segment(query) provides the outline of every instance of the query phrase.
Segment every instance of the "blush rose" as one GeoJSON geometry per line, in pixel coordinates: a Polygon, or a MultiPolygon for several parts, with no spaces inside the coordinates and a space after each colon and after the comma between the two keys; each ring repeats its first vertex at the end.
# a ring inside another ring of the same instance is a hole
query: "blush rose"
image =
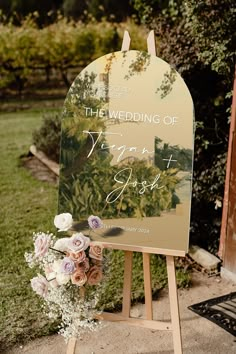
{"type": "Polygon", "coordinates": [[[98,260],[102,260],[103,256],[102,257],[103,247],[101,244],[94,242],[93,241],[90,245],[89,254],[90,258],[92,258],[98,260]]]}
{"type": "Polygon", "coordinates": [[[97,285],[102,279],[103,275],[102,274],[102,268],[95,265],[91,267],[87,275],[88,280],[87,281],[88,285],[92,286],[93,285],[97,285]]]}
{"type": "Polygon", "coordinates": [[[89,265],[89,259],[86,257],[83,261],[83,262],[77,264],[77,268],[78,268],[85,272],[88,272],[90,266],[89,265]]]}
{"type": "Polygon", "coordinates": [[[68,255],[74,262],[79,263],[83,262],[85,260],[86,256],[85,252],[83,251],[79,251],[81,252],[69,252],[68,255]]]}
{"type": "Polygon", "coordinates": [[[77,269],[77,271],[71,275],[71,280],[72,284],[79,286],[83,286],[86,282],[87,281],[87,277],[85,273],[82,269],[77,269]]]}
{"type": "Polygon", "coordinates": [[[48,251],[51,241],[51,236],[42,232],[42,233],[40,232],[34,242],[35,253],[35,257],[37,258],[41,258],[45,256],[48,251]]]}

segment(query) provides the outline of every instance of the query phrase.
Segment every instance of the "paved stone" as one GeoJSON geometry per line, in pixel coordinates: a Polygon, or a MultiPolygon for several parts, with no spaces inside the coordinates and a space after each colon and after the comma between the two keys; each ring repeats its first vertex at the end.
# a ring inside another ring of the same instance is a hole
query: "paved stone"
{"type": "Polygon", "coordinates": [[[220,260],[220,259],[215,256],[211,254],[207,251],[197,246],[192,246],[189,251],[188,253],[191,258],[205,269],[209,271],[216,270],[221,261],[220,260]]]}

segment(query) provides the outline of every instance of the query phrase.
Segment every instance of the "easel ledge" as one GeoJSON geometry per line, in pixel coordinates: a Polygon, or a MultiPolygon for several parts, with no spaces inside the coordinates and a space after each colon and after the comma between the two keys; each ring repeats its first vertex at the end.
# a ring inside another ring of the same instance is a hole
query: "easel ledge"
{"type": "Polygon", "coordinates": [[[147,247],[137,246],[133,246],[116,243],[101,242],[104,248],[116,250],[131,251],[145,253],[151,254],[166,255],[164,256],[168,255],[178,257],[184,257],[186,256],[186,252],[182,250],[176,250],[160,248],[147,247]]]}
{"type": "MultiPolygon", "coordinates": [[[[130,325],[158,330],[172,331],[173,335],[174,353],[177,354],[182,354],[182,345],[179,313],[177,289],[175,269],[174,256],[185,257],[185,252],[184,251],[149,248],[136,247],[102,242],[105,247],[114,249],[125,250],[125,256],[124,277],[123,294],[122,314],[116,314],[104,312],[95,317],[100,320],[130,324],[130,325]],[[152,294],[151,280],[150,257],[150,253],[166,255],[170,305],[171,318],[171,322],[153,321],[152,294]],[[145,319],[134,318],[130,317],[131,301],[132,271],[133,251],[142,252],[143,256],[144,283],[145,297],[145,319]]],[[[148,53],[156,56],[156,51],[154,31],[150,31],[147,40],[148,53]]],[[[125,52],[129,50],[131,40],[128,31],[124,31],[124,35],[121,50],[125,52]]],[[[66,354],[74,354],[76,345],[76,339],[72,337],[69,341],[66,354]]]]}

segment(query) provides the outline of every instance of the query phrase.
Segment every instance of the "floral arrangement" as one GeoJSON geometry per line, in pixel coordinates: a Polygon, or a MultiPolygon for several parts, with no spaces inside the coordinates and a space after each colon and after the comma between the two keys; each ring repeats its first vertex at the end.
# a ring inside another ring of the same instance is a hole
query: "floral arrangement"
{"type": "MultiPolygon", "coordinates": [[[[88,225],[90,229],[89,236],[76,232],[69,237],[58,239],[51,233],[38,232],[33,234],[34,246],[34,252],[29,253],[25,253],[25,258],[30,268],[38,268],[40,272],[37,276],[31,279],[31,285],[34,291],[44,299],[46,307],[46,311],[50,318],[56,319],[61,318],[60,328],[59,333],[68,339],[72,336],[78,338],[85,329],[95,330],[100,323],[94,320],[95,316],[98,312],[96,307],[99,299],[99,288],[103,275],[103,256],[102,254],[103,248],[101,244],[90,240],[90,232],[102,227],[102,222],[99,217],[91,215],[88,219],[88,225]],[[44,275],[40,274],[44,271],[44,275]]],[[[63,213],[55,216],[54,223],[59,232],[72,230],[73,226],[73,219],[71,213],[63,213]]]]}

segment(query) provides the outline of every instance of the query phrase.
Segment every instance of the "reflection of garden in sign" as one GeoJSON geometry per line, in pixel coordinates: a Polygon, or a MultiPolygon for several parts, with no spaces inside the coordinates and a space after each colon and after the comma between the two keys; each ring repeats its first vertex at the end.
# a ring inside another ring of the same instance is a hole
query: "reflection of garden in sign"
{"type": "MultiPolygon", "coordinates": [[[[89,214],[98,215],[104,219],[128,217],[133,218],[160,216],[162,211],[173,209],[181,200],[176,194],[176,188],[182,183],[177,171],[184,170],[191,170],[192,162],[192,150],[188,148],[181,148],[177,145],[164,144],[160,146],[162,139],[156,136],[160,134],[165,140],[173,127],[165,126],[161,121],[166,111],[166,101],[175,104],[175,100],[170,92],[175,91],[176,79],[172,80],[173,87],[169,85],[164,97],[159,95],[157,88],[162,86],[165,79],[168,65],[163,62],[159,64],[162,72],[154,81],[152,75],[154,63],[150,56],[139,52],[133,52],[114,53],[98,60],[92,64],[76,78],[66,98],[62,124],[62,142],[60,192],[59,206],[61,210],[69,210],[77,220],[86,219],[89,214]],[[141,82],[150,87],[150,98],[145,97],[146,104],[143,100],[144,93],[141,82]],[[167,160],[175,156],[179,162],[170,165],[167,160]]],[[[190,137],[186,144],[191,146],[191,121],[186,124],[190,132],[190,137]]],[[[189,198],[190,188],[189,183],[189,191],[186,187],[186,197],[189,198]]],[[[176,83],[183,89],[181,83],[176,83]]],[[[186,114],[184,109],[181,114],[186,114]]]]}
{"type": "Polygon", "coordinates": [[[180,180],[176,188],[175,193],[172,198],[174,204],[182,203],[188,200],[189,196],[191,192],[192,166],[192,150],[190,149],[182,148],[178,145],[172,146],[167,143],[163,143],[162,140],[157,137],[155,139],[155,165],[159,167],[162,170],[167,170],[170,166],[174,166],[178,171],[176,175],[180,180]],[[165,158],[168,156],[170,157],[169,159],[165,158]]]}

